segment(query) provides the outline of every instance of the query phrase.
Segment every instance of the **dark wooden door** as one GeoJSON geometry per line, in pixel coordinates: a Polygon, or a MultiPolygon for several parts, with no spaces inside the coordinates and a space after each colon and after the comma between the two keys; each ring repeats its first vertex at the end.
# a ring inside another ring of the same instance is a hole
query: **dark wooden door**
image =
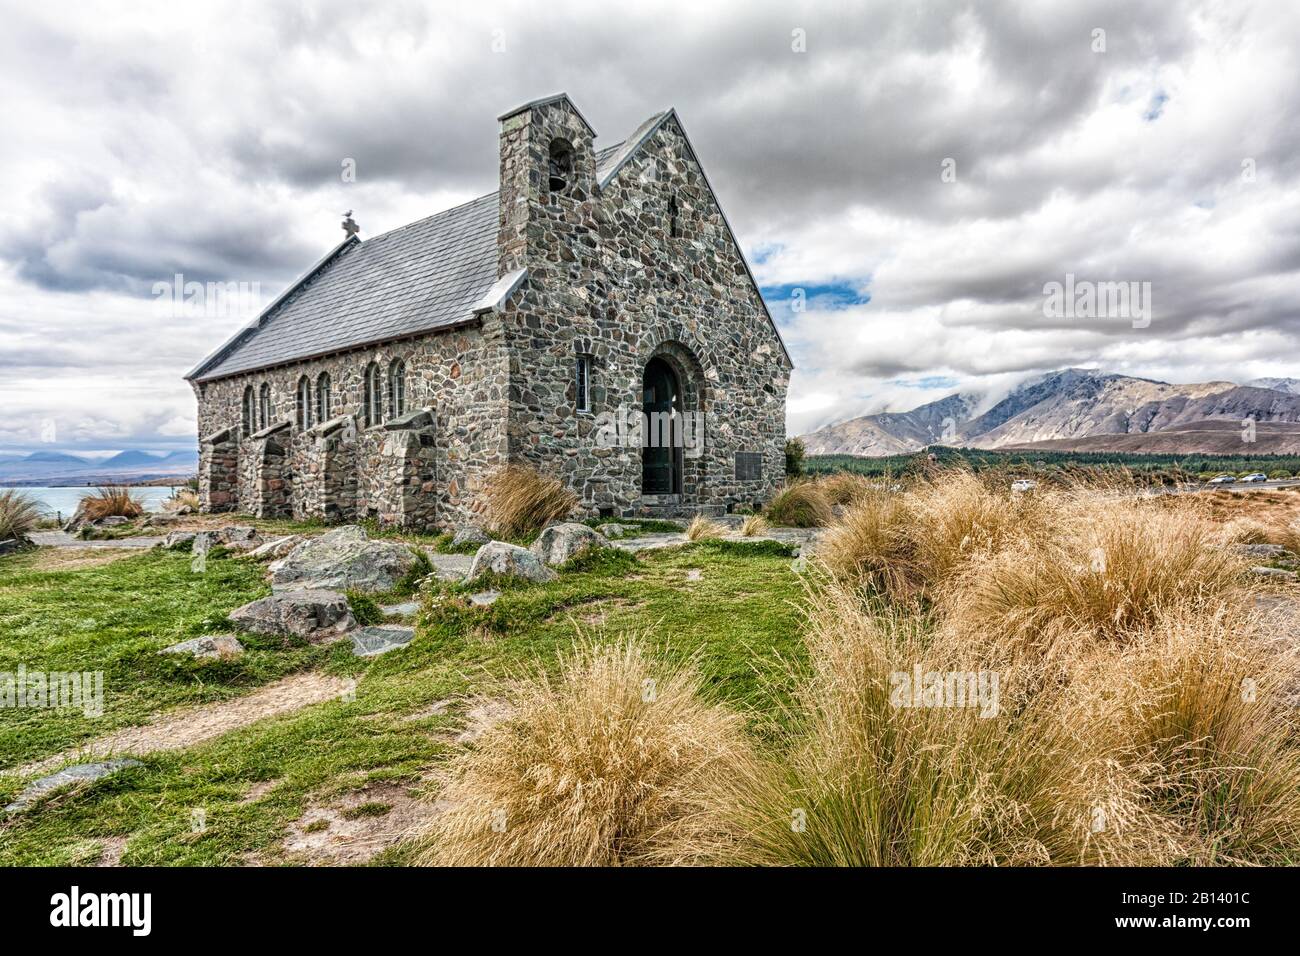
{"type": "Polygon", "coordinates": [[[670,426],[668,417],[675,411],[681,412],[681,398],[678,380],[672,368],[661,359],[652,359],[647,365],[643,379],[643,409],[644,413],[642,443],[643,468],[642,493],[646,495],[680,494],[680,420],[674,417],[670,426]]]}

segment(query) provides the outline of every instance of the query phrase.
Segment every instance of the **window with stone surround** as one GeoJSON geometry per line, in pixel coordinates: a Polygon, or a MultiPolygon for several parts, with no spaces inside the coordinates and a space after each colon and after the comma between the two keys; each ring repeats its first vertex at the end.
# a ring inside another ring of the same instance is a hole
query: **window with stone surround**
{"type": "Polygon", "coordinates": [[[259,395],[259,405],[258,428],[259,430],[267,428],[271,424],[273,413],[273,409],[271,399],[271,388],[269,383],[263,383],[260,388],[259,395]]]}
{"type": "Polygon", "coordinates": [[[363,416],[366,427],[372,427],[381,423],[382,416],[382,393],[380,371],[377,363],[372,362],[365,368],[363,384],[363,416]]]}
{"type": "Polygon", "coordinates": [[[400,359],[394,359],[390,365],[388,374],[390,419],[396,419],[405,413],[406,407],[406,378],[404,361],[400,359]]]}
{"type": "Polygon", "coordinates": [[[247,437],[255,431],[256,413],[256,400],[254,388],[251,384],[244,389],[241,408],[241,421],[243,437],[247,437]]]}
{"type": "Polygon", "coordinates": [[[324,423],[330,419],[331,411],[331,380],[328,372],[321,372],[317,379],[316,386],[316,415],[318,422],[324,423]]]}
{"type": "Polygon", "coordinates": [[[296,392],[296,401],[297,423],[300,430],[306,430],[312,427],[312,394],[311,383],[307,376],[303,375],[299,380],[296,392]]]}
{"type": "Polygon", "coordinates": [[[675,195],[670,195],[668,199],[669,236],[675,238],[680,236],[680,232],[678,210],[678,205],[675,195]]]}
{"type": "Polygon", "coordinates": [[[564,192],[572,181],[573,177],[573,147],[568,141],[562,138],[552,140],[549,147],[548,170],[548,186],[550,191],[555,193],[564,192]]]}
{"type": "Polygon", "coordinates": [[[576,360],[576,377],[575,408],[579,411],[591,411],[590,396],[591,355],[579,354],[576,360]]]}

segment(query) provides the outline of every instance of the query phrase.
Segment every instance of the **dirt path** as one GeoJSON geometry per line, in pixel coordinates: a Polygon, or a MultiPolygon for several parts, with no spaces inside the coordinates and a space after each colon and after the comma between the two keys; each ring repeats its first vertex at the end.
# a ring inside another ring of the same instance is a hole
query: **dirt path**
{"type": "Polygon", "coordinates": [[[126,755],[141,757],[151,753],[187,748],[264,719],[289,713],[341,696],[352,684],[344,679],[316,673],[304,673],[290,676],[237,699],[167,713],[147,725],[128,728],[87,743],[77,748],[16,768],[15,773],[26,775],[50,772],[70,760],[94,760],[109,756],[126,755]]]}

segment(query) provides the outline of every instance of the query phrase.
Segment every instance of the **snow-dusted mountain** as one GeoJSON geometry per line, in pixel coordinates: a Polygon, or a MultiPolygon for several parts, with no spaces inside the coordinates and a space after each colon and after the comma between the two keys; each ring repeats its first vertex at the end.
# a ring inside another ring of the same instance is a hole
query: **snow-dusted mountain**
{"type": "Polygon", "coordinates": [[[1099,451],[1106,443],[1102,437],[1144,434],[1166,431],[1194,433],[1193,424],[1212,421],[1240,423],[1248,417],[1259,423],[1300,423],[1300,379],[1257,380],[1297,385],[1297,390],[1219,382],[1180,385],[1092,370],[1071,368],[1052,372],[1024,383],[983,412],[973,416],[979,399],[968,395],[953,395],[905,413],[885,413],[857,418],[819,429],[803,437],[809,454],[850,454],[872,456],[906,453],[933,443],[984,448],[1022,447],[1043,442],[1069,442],[1089,439],[1089,446],[1099,451]],[[947,417],[951,427],[945,436],[942,422],[947,417]]]}

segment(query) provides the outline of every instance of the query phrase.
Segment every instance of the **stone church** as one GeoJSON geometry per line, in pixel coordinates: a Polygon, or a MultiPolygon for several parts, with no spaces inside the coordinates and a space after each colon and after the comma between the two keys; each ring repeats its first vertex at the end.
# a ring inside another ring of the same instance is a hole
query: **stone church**
{"type": "Polygon", "coordinates": [[[791,361],[722,208],[674,109],[652,116],[622,143],[598,149],[595,132],[565,94],[521,105],[499,118],[499,191],[362,242],[350,217],[344,226],[348,236],[235,336],[186,376],[197,396],[200,445],[200,493],[203,510],[333,521],[367,518],[412,528],[450,528],[476,523],[484,484],[506,464],[521,464],[560,478],[575,491],[587,516],[680,515],[721,512],[764,501],[782,480],[785,404],[791,361]]]}

